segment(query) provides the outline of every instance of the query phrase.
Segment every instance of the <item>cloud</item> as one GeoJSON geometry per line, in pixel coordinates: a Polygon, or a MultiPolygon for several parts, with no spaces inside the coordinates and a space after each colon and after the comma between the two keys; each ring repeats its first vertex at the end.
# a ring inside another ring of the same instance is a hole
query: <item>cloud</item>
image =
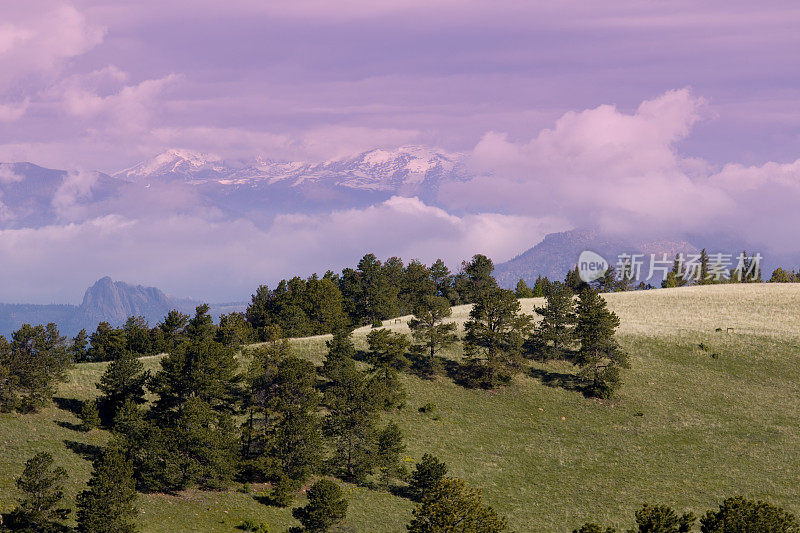
{"type": "Polygon", "coordinates": [[[93,119],[90,123],[92,128],[96,129],[102,126],[106,132],[119,133],[141,132],[147,130],[151,117],[158,112],[161,94],[181,78],[175,73],[159,78],[144,80],[137,84],[125,85],[129,74],[112,65],[85,75],[75,75],[64,80],[54,89],[49,92],[61,101],[65,112],[70,116],[86,120],[93,119]]]}
{"type": "Polygon", "coordinates": [[[467,183],[452,183],[442,188],[440,199],[448,205],[464,208],[476,208],[522,214],[563,214],[576,225],[598,226],[607,231],[627,231],[669,227],[673,231],[685,231],[710,218],[728,211],[734,206],[724,192],[694,176],[704,168],[703,162],[678,154],[676,143],[686,138],[692,127],[702,116],[705,102],[686,89],[669,91],[654,99],[643,102],[633,113],[623,113],[610,104],[579,112],[568,112],[558,119],[552,129],[545,129],[530,141],[514,142],[505,134],[487,132],[471,153],[471,166],[480,175],[467,183]]]}
{"type": "Polygon", "coordinates": [[[51,202],[59,218],[66,220],[71,220],[80,218],[84,216],[86,208],[79,205],[80,201],[90,198],[92,189],[98,181],[98,174],[95,172],[81,171],[72,171],[67,174],[62,183],[56,191],[51,202]]]}
{"type": "Polygon", "coordinates": [[[59,66],[63,61],[83,54],[102,42],[106,31],[105,27],[89,21],[83,13],[70,4],[45,0],[34,0],[26,3],[25,9],[20,9],[16,6],[8,6],[8,11],[4,11],[5,24],[0,25],[0,84],[8,83],[20,76],[32,74],[42,75],[59,66]]]}
{"type": "Polygon", "coordinates": [[[13,122],[19,120],[25,113],[30,103],[30,99],[26,98],[22,102],[7,104],[0,104],[0,122],[13,122]]]}
{"type": "MultiPolygon", "coordinates": [[[[487,253],[499,259],[509,258],[518,251],[520,244],[538,240],[564,222],[552,219],[489,214],[454,216],[414,198],[393,198],[365,209],[351,209],[314,216],[293,214],[280,215],[263,228],[246,219],[228,220],[210,218],[201,213],[133,218],[117,215],[106,215],[81,222],[31,229],[0,230],[0,257],[4,257],[4,279],[16,281],[0,285],[0,301],[77,301],[84,288],[103,275],[134,282],[156,285],[173,294],[221,300],[246,297],[260,283],[274,283],[282,277],[351,266],[365,253],[374,251],[380,258],[397,255],[409,260],[415,257],[429,263],[440,256],[453,266],[477,252],[487,253]]],[[[87,191],[87,179],[75,178],[68,199],[87,191]]]]}

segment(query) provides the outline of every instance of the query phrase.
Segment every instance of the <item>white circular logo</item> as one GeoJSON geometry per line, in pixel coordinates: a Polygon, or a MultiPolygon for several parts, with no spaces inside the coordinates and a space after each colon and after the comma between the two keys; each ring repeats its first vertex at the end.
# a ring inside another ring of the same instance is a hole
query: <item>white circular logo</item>
{"type": "Polygon", "coordinates": [[[603,257],[596,253],[591,251],[583,251],[579,257],[577,266],[580,278],[587,284],[600,278],[605,274],[609,267],[608,263],[603,257]]]}

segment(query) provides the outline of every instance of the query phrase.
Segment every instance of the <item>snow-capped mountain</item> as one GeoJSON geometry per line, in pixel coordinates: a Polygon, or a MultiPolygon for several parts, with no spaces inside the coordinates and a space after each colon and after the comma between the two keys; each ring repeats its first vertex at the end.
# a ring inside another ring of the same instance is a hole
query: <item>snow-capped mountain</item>
{"type": "Polygon", "coordinates": [[[444,180],[461,180],[467,178],[463,154],[446,152],[422,146],[405,146],[395,149],[375,149],[350,157],[318,163],[282,161],[260,158],[242,161],[227,161],[217,156],[185,150],[168,150],[152,159],[116,173],[115,177],[133,181],[176,180],[195,185],[217,184],[221,186],[264,189],[276,185],[308,189],[323,188],[341,188],[354,190],[430,197],[444,180]]]}

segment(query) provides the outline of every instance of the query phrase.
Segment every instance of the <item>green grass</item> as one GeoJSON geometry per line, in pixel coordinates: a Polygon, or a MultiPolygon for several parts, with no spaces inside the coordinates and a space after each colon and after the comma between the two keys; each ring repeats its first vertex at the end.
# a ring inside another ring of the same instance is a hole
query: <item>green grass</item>
{"type": "MultiPolygon", "coordinates": [[[[484,490],[484,498],[507,516],[513,531],[567,531],[588,520],[629,528],[634,510],[647,500],[701,513],[731,494],[768,499],[800,515],[800,485],[796,481],[800,466],[800,287],[793,285],[731,285],[608,295],[609,306],[621,316],[620,341],[631,356],[632,368],[624,374],[625,383],[615,401],[588,400],[576,392],[545,384],[531,375],[519,376],[511,386],[495,391],[466,390],[443,378],[427,381],[408,375],[403,378],[409,394],[405,408],[388,415],[402,426],[411,460],[431,452],[448,463],[451,473],[484,490]],[[432,412],[420,413],[417,408],[430,402],[436,406],[432,412]]],[[[69,411],[52,406],[35,415],[0,414],[0,505],[7,507],[15,502],[14,480],[28,456],[47,449],[71,474],[66,498],[70,503],[87,479],[91,468],[77,444],[101,445],[106,437],[100,430],[86,434],[73,429],[78,420],[69,411]]],[[[139,497],[143,531],[231,531],[247,517],[267,523],[277,532],[295,524],[288,509],[277,509],[260,504],[253,496],[234,490],[216,493],[191,491],[177,496],[149,495],[139,497]]],[[[413,505],[389,493],[350,486],[348,524],[359,532],[403,531],[413,505]]],[[[105,366],[86,363],[75,368],[57,396],[67,399],[82,399],[95,394],[93,385],[105,366]]],[[[320,364],[324,353],[324,337],[293,340],[296,353],[320,364]]],[[[535,364],[537,372],[551,376],[574,371],[568,364],[535,364]]],[[[464,306],[455,309],[453,320],[463,324],[469,309],[464,306]]],[[[542,301],[524,300],[527,311],[542,301]]],[[[356,332],[361,346],[368,327],[356,332]]],[[[147,366],[157,368],[157,358],[147,358],[147,366]]],[[[389,327],[408,331],[404,322],[389,327]]]]}

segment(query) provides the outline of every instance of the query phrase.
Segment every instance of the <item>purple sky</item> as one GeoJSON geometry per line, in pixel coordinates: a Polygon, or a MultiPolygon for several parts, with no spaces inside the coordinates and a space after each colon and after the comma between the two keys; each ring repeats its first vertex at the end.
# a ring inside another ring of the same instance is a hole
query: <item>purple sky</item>
{"type": "Polygon", "coordinates": [[[270,227],[256,227],[246,220],[213,221],[205,217],[158,221],[121,212],[103,218],[65,219],[63,225],[23,233],[0,230],[0,258],[22,281],[0,287],[0,300],[75,301],[87,284],[102,275],[157,285],[178,295],[242,298],[262,279],[351,263],[367,250],[430,260],[440,253],[452,262],[482,250],[504,260],[536,243],[544,233],[593,222],[650,231],[699,232],[710,227],[783,252],[796,251],[800,179],[800,6],[795,2],[684,1],[576,2],[437,0],[148,1],[31,1],[0,6],[0,161],[28,161],[54,168],[117,171],[172,147],[212,152],[223,157],[263,156],[320,161],[372,148],[415,143],[470,153],[473,167],[487,175],[446,190],[441,209],[402,198],[356,212],[332,213],[321,219],[283,217],[270,227]],[[235,269],[201,248],[215,242],[256,266],[235,269]],[[408,228],[391,241],[368,230],[377,220],[408,228]],[[329,230],[351,236],[338,255],[324,249],[329,230]],[[69,278],[46,284],[66,249],[69,278]],[[279,259],[269,262],[246,251],[267,248],[279,259]],[[190,259],[199,267],[196,279],[181,271],[190,259]],[[206,228],[193,247],[190,240],[200,226],[206,228]],[[202,285],[213,274],[213,290],[202,285]]]}
{"type": "Polygon", "coordinates": [[[472,148],[486,131],[508,132],[512,138],[529,139],[565,112],[614,103],[625,112],[668,90],[687,87],[708,102],[705,117],[679,149],[717,164],[795,160],[799,146],[800,9],[795,2],[671,1],[609,2],[362,1],[220,2],[216,1],[56,2],[35,0],[14,6],[5,1],[0,26],[0,160],[29,160],[60,168],[80,167],[113,171],[172,146],[206,149],[213,147],[222,155],[259,152],[280,156],[322,159],[381,143],[390,145],[413,141],[459,150],[472,148]]]}

